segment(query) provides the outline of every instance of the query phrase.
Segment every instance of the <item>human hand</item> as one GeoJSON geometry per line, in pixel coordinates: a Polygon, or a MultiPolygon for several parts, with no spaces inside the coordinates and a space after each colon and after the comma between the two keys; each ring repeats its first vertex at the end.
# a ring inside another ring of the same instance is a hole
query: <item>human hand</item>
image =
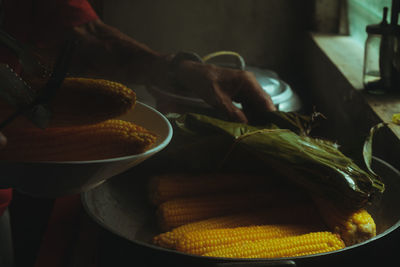
{"type": "Polygon", "coordinates": [[[178,82],[181,86],[202,99],[207,103],[225,114],[231,120],[246,123],[265,122],[265,114],[276,109],[270,97],[261,87],[253,74],[249,72],[186,60],[178,61],[177,65],[173,64],[174,54],[162,54],[135,40],[129,36],[99,20],[96,20],[73,28],[73,34],[80,41],[80,45],[75,53],[76,63],[71,65],[76,68],[75,72],[90,76],[101,77],[111,80],[135,84],[148,84],[162,88],[174,86],[178,82]],[[240,102],[243,109],[237,108],[231,101],[240,102]]]}
{"type": "Polygon", "coordinates": [[[251,72],[227,68],[218,67],[218,66],[190,61],[182,61],[179,65],[177,69],[176,77],[181,85],[187,88],[210,105],[224,113],[231,120],[244,123],[260,121],[265,113],[277,110],[270,97],[263,89],[251,72]],[[243,110],[240,109],[231,102],[234,101],[242,104],[243,110]]]}

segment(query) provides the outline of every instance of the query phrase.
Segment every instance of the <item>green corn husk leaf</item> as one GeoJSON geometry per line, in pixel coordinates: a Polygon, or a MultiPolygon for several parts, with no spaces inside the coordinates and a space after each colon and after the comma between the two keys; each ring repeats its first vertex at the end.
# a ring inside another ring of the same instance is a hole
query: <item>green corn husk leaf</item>
{"type": "Polygon", "coordinates": [[[384,192],[384,185],[375,174],[360,168],[352,160],[341,153],[335,144],[330,141],[312,138],[303,134],[298,134],[288,129],[280,129],[273,125],[263,126],[254,126],[238,123],[228,122],[202,115],[189,113],[181,116],[176,121],[176,125],[187,133],[194,133],[201,137],[217,135],[224,136],[232,142],[231,150],[241,151],[258,159],[266,166],[275,166],[275,171],[286,177],[292,182],[306,189],[314,194],[331,198],[337,202],[351,208],[357,208],[365,206],[375,194],[384,192]]]}
{"type": "Polygon", "coordinates": [[[383,127],[385,127],[388,125],[385,123],[380,123],[375,126],[371,128],[369,136],[366,139],[363,148],[363,156],[366,167],[370,173],[376,176],[378,175],[373,171],[371,166],[372,164],[372,149],[373,137],[377,131],[383,127]]]}

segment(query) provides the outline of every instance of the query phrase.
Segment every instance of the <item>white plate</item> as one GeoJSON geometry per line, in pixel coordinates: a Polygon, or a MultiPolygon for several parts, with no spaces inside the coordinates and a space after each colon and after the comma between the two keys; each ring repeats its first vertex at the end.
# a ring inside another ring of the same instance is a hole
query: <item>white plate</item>
{"type": "Polygon", "coordinates": [[[129,169],[139,164],[160,151],[167,146],[171,139],[173,131],[171,125],[165,116],[154,109],[138,101],[135,107],[131,112],[120,118],[122,119],[133,122],[144,127],[157,135],[157,140],[154,146],[144,153],[122,157],[99,160],[81,161],[36,162],[14,162],[0,161],[0,186],[3,188],[15,188],[30,195],[44,197],[56,197],[68,194],[80,193],[91,189],[101,184],[108,179],[129,169]]]}

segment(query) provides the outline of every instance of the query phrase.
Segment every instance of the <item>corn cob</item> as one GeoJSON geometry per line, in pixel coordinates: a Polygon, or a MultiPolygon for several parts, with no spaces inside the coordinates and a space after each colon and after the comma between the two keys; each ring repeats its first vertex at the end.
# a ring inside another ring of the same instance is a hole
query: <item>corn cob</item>
{"type": "Polygon", "coordinates": [[[264,214],[258,212],[251,213],[237,214],[218,217],[214,217],[209,219],[198,221],[191,223],[185,224],[173,229],[169,232],[163,233],[154,237],[153,242],[154,244],[159,245],[166,248],[176,248],[176,244],[183,234],[190,232],[204,230],[223,228],[237,227],[242,226],[256,224],[262,224],[265,220],[265,216],[261,216],[264,214]]]}
{"type": "Polygon", "coordinates": [[[212,195],[207,195],[188,198],[179,198],[164,202],[158,207],[157,212],[160,228],[164,231],[168,231],[174,228],[188,223],[214,217],[216,217],[241,212],[250,211],[254,211],[262,207],[266,207],[276,205],[276,203],[283,205],[291,203],[296,203],[292,201],[304,201],[304,196],[292,192],[280,191],[272,191],[274,192],[262,193],[239,193],[212,195]]]}
{"type": "MultiPolygon", "coordinates": [[[[133,108],[136,102],[136,97],[135,93],[124,85],[114,82],[100,79],[78,78],[66,78],[61,86],[57,91],[54,97],[51,101],[49,107],[52,113],[51,121],[49,126],[54,127],[92,124],[97,123],[105,120],[114,118],[124,114],[129,110],[133,108]]],[[[0,104],[0,112],[2,119],[6,118],[15,108],[7,104],[3,100],[0,104]]],[[[26,123],[26,120],[18,118],[17,123],[26,123]]],[[[35,82],[33,82],[33,87],[36,87],[35,82]]]]}
{"type": "Polygon", "coordinates": [[[321,198],[315,198],[316,205],[324,221],[331,231],[339,234],[347,246],[362,242],[371,238],[376,235],[376,226],[374,221],[372,217],[367,210],[363,209],[353,210],[349,210],[345,208],[337,206],[333,203],[321,198]]]}
{"type": "Polygon", "coordinates": [[[224,216],[211,218],[186,224],[173,229],[168,232],[159,234],[153,238],[153,243],[160,246],[167,248],[175,249],[177,241],[185,234],[190,232],[222,228],[230,228],[254,225],[277,224],[288,224],[311,225],[323,228],[323,224],[320,217],[312,203],[308,203],[306,204],[295,204],[284,207],[270,207],[254,212],[248,212],[224,216]]]}
{"type": "Polygon", "coordinates": [[[185,234],[180,237],[177,243],[177,250],[183,252],[191,254],[202,255],[209,252],[222,249],[232,244],[245,241],[254,242],[259,240],[292,236],[304,234],[318,230],[310,226],[300,225],[264,225],[260,226],[249,226],[233,228],[227,228],[206,230],[190,232],[185,234]]]}
{"type": "Polygon", "coordinates": [[[78,78],[66,78],[56,95],[51,103],[51,107],[54,118],[52,125],[70,125],[96,123],[122,115],[135,106],[136,98],[135,93],[124,85],[119,83],[100,79],[78,78]]]}
{"type": "Polygon", "coordinates": [[[396,113],[392,115],[392,122],[398,125],[400,125],[400,113],[396,113]]]}
{"type": "Polygon", "coordinates": [[[209,194],[221,192],[235,192],[253,190],[251,191],[256,191],[262,188],[271,188],[271,182],[261,175],[257,175],[232,173],[203,173],[199,174],[183,173],[173,173],[171,174],[164,174],[151,177],[149,185],[149,192],[150,200],[153,204],[157,205],[168,200],[181,197],[187,197],[204,194],[209,194]]]}
{"type": "Polygon", "coordinates": [[[0,151],[0,159],[14,161],[72,161],[102,159],[125,156],[140,153],[145,151],[156,141],[156,136],[145,129],[132,123],[119,120],[109,120],[102,123],[82,126],[71,127],[49,128],[42,130],[34,127],[24,129],[6,128],[4,132],[8,138],[8,145],[0,151]]]}
{"type": "Polygon", "coordinates": [[[235,243],[222,249],[216,250],[203,254],[204,256],[236,258],[268,258],[291,257],[301,256],[327,252],[333,251],[344,248],[345,245],[338,235],[330,232],[315,232],[307,234],[280,238],[264,239],[256,241],[246,241],[235,243]]]}

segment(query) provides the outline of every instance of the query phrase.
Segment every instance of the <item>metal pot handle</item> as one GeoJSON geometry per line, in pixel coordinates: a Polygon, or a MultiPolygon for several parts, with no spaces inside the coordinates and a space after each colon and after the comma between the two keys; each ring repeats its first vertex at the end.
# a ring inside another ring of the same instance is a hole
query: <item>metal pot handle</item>
{"type": "Polygon", "coordinates": [[[215,267],[267,267],[271,266],[276,267],[295,267],[296,265],[295,261],[289,260],[274,260],[270,261],[264,261],[244,262],[236,262],[216,263],[212,265],[215,267]]]}
{"type": "Polygon", "coordinates": [[[231,51],[216,51],[218,52],[214,52],[207,55],[202,58],[203,62],[205,63],[213,58],[219,57],[222,56],[231,56],[235,58],[236,58],[236,64],[238,65],[235,67],[241,70],[245,70],[246,65],[244,59],[239,53],[231,51]]]}

